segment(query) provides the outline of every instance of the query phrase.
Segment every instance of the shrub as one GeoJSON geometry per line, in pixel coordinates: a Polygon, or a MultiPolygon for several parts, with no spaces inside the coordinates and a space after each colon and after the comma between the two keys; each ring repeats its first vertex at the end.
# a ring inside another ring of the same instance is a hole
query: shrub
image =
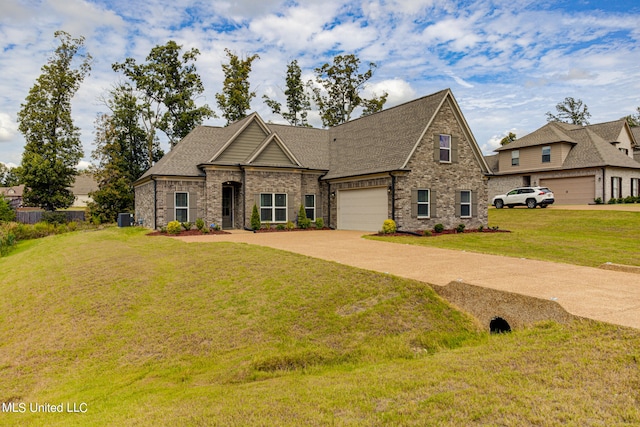
{"type": "Polygon", "coordinates": [[[16,217],[16,213],[12,208],[10,204],[4,197],[5,196],[0,196],[0,222],[9,222],[14,221],[16,217]]]}
{"type": "Polygon", "coordinates": [[[595,204],[599,204],[597,205],[603,204],[603,202],[602,198],[599,197],[594,199],[595,204]]]}
{"type": "Polygon", "coordinates": [[[444,225],[439,223],[434,226],[434,231],[437,233],[442,233],[444,230],[444,225]]]}
{"type": "Polygon", "coordinates": [[[195,223],[196,227],[199,231],[203,231],[203,230],[205,227],[205,223],[203,219],[201,218],[197,218],[195,223]]]}
{"type": "Polygon", "coordinates": [[[285,228],[285,224],[277,224],[276,229],[279,230],[284,230],[285,228]]]}
{"type": "Polygon", "coordinates": [[[172,221],[167,224],[167,232],[170,234],[179,234],[181,231],[181,223],[178,221],[172,221]]]}
{"type": "Polygon", "coordinates": [[[16,238],[14,234],[10,231],[0,230],[0,256],[4,256],[8,254],[8,253],[15,244],[16,242],[16,238]]]}
{"type": "Polygon", "coordinates": [[[324,228],[324,223],[323,218],[319,217],[320,218],[316,218],[315,222],[316,228],[320,229],[324,228]]]}
{"type": "Polygon", "coordinates": [[[397,230],[397,226],[394,220],[390,219],[388,219],[383,222],[382,231],[383,234],[392,234],[396,232],[397,230]]]}
{"type": "Polygon", "coordinates": [[[629,197],[624,198],[623,202],[626,204],[633,203],[635,202],[635,197],[631,196],[627,196],[629,197]]]}
{"type": "Polygon", "coordinates": [[[289,230],[293,230],[295,228],[295,224],[291,221],[287,221],[286,225],[286,229],[289,230]]]}
{"type": "Polygon", "coordinates": [[[210,229],[213,229],[215,231],[220,231],[221,229],[220,225],[214,223],[210,225],[210,229]]]}
{"type": "Polygon", "coordinates": [[[203,226],[203,227],[200,231],[204,234],[209,234],[210,230],[209,228],[203,226]]]}
{"type": "Polygon", "coordinates": [[[45,211],[42,215],[42,221],[51,224],[66,224],[67,220],[67,216],[64,212],[50,211],[45,211]]]}
{"type": "Polygon", "coordinates": [[[608,204],[615,204],[617,203],[617,199],[615,198],[611,198],[610,200],[609,198],[608,204]]]}
{"type": "Polygon", "coordinates": [[[479,233],[480,232],[483,232],[484,228],[483,224],[482,226],[481,224],[478,228],[479,233]]]}
{"type": "Polygon", "coordinates": [[[432,232],[429,230],[424,230],[423,235],[429,237],[427,236],[432,236],[432,232]]]}
{"type": "Polygon", "coordinates": [[[304,229],[308,228],[310,225],[311,221],[307,218],[305,209],[303,204],[301,204],[299,210],[297,222],[299,228],[304,229]]]}
{"type": "Polygon", "coordinates": [[[74,221],[72,221],[67,224],[67,226],[68,230],[72,232],[72,231],[76,231],[78,227],[78,223],[74,221]]]}
{"type": "Polygon", "coordinates": [[[465,228],[465,224],[459,224],[456,228],[456,232],[459,233],[463,233],[465,228]]]}
{"type": "Polygon", "coordinates": [[[261,223],[260,219],[260,215],[256,204],[254,204],[250,221],[251,229],[256,230],[260,229],[261,223]]]}

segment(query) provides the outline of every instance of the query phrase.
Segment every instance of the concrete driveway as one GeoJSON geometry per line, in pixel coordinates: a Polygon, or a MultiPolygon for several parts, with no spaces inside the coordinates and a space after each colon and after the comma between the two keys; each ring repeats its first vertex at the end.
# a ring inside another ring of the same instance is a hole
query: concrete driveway
{"type": "Polygon", "coordinates": [[[444,287],[454,281],[460,281],[473,285],[555,301],[570,313],[579,316],[640,329],[640,274],[516,258],[368,240],[361,237],[366,231],[325,231],[262,233],[240,232],[223,235],[192,236],[180,238],[189,242],[230,242],[254,244],[284,250],[365,269],[392,274],[444,287]]]}

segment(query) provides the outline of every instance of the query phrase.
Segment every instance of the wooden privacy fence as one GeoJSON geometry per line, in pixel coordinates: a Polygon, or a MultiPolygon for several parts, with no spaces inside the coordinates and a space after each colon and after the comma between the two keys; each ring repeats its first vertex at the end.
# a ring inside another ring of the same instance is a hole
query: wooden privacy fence
{"type": "MultiPolygon", "coordinates": [[[[42,221],[42,216],[45,211],[17,211],[16,214],[16,221],[21,223],[30,224],[34,224],[38,222],[42,221]]],[[[77,222],[85,221],[85,211],[55,211],[58,213],[64,213],[66,216],[68,222],[74,221],[77,222]]]]}

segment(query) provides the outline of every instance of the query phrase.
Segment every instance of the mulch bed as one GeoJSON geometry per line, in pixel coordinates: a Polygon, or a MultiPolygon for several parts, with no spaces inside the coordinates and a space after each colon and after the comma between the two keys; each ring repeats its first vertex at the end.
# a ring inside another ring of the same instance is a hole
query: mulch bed
{"type": "Polygon", "coordinates": [[[482,233],[510,233],[510,230],[503,230],[497,229],[485,228],[481,230],[477,229],[466,229],[461,233],[454,229],[448,229],[438,233],[432,230],[430,235],[425,235],[423,230],[419,230],[408,232],[398,232],[394,233],[386,234],[379,232],[373,235],[378,236],[403,236],[426,237],[435,237],[443,235],[452,234],[482,233]]]}
{"type": "Polygon", "coordinates": [[[259,233],[280,232],[305,231],[326,230],[332,230],[328,227],[324,227],[320,229],[315,227],[312,227],[304,229],[299,228],[287,229],[278,229],[274,227],[270,227],[272,228],[262,228],[254,232],[259,233]]]}
{"type": "Polygon", "coordinates": [[[196,229],[190,230],[183,230],[178,234],[171,234],[166,232],[156,231],[147,234],[147,236],[163,236],[174,237],[189,236],[202,235],[225,234],[231,234],[227,232],[222,230],[210,230],[209,233],[204,233],[196,229]]]}

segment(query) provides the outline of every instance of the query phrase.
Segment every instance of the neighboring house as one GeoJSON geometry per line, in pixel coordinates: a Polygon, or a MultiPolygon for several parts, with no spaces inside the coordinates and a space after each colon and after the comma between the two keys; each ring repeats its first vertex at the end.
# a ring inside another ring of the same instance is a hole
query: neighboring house
{"type": "Polygon", "coordinates": [[[462,224],[471,228],[487,224],[487,188],[486,179],[489,169],[451,91],[449,89],[328,129],[296,127],[265,123],[256,112],[226,128],[198,126],[135,183],[135,217],[148,228],[158,228],[173,220],[194,222],[198,217],[227,229],[249,228],[253,205],[257,206],[263,223],[277,224],[295,220],[302,204],[309,219],[324,218],[324,224],[334,228],[379,231],[385,219],[393,218],[403,230],[425,230],[441,222],[447,229],[462,224]]]}
{"type": "Polygon", "coordinates": [[[606,202],[612,198],[616,198],[639,195],[640,187],[640,164],[634,158],[634,150],[638,147],[636,137],[624,119],[616,121],[586,126],[580,126],[557,122],[552,122],[525,136],[495,150],[499,154],[487,157],[487,161],[494,173],[489,182],[489,198],[519,186],[544,186],[553,190],[557,204],[582,204],[593,203],[597,197],[606,202]]]}
{"type": "Polygon", "coordinates": [[[89,193],[98,190],[98,185],[93,175],[87,172],[83,172],[76,176],[74,183],[70,188],[75,197],[72,207],[86,207],[88,202],[92,201],[92,199],[89,195],[89,193]]]}
{"type": "Polygon", "coordinates": [[[0,196],[4,196],[5,199],[8,200],[12,208],[15,209],[21,208],[23,205],[23,201],[24,185],[17,185],[19,186],[5,187],[0,187],[0,196]]]}
{"type": "Polygon", "coordinates": [[[632,127],[631,130],[634,136],[636,143],[635,149],[634,149],[633,153],[634,159],[638,162],[640,162],[640,126],[638,127],[632,127]]]}

